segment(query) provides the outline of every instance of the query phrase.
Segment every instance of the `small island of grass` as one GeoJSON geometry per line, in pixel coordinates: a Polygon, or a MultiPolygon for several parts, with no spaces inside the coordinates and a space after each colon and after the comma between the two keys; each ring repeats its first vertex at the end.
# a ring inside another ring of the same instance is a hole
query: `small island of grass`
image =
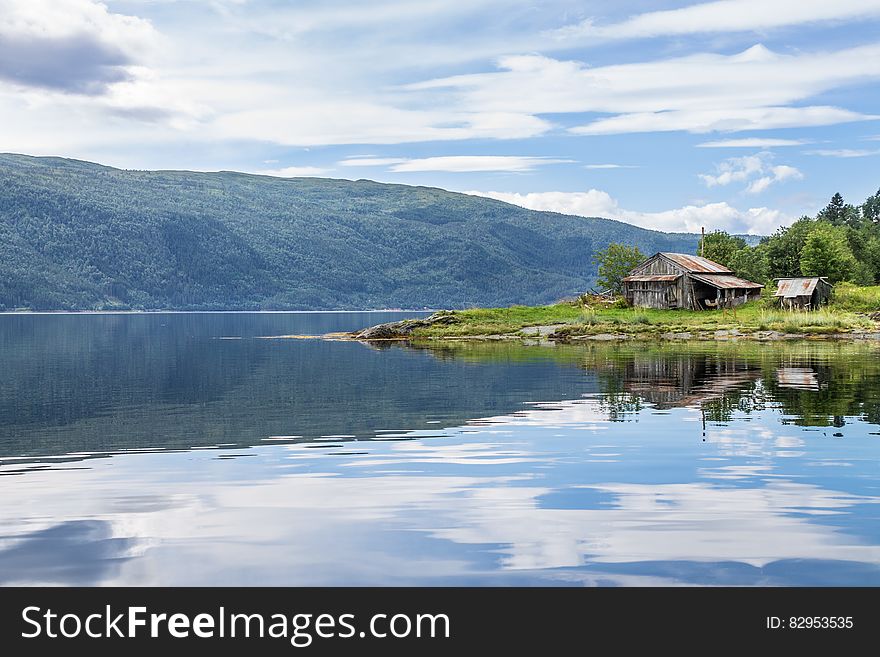
{"type": "Polygon", "coordinates": [[[514,340],[563,342],[602,339],[727,339],[736,338],[766,340],[826,337],[833,338],[880,339],[880,286],[864,287],[840,283],[830,304],[819,310],[804,312],[781,310],[769,295],[727,311],[664,310],[627,307],[622,300],[610,301],[600,297],[586,296],[579,299],[543,306],[515,306],[503,308],[480,308],[452,311],[440,311],[428,317],[385,324],[354,333],[351,337],[362,340],[514,340]]]}

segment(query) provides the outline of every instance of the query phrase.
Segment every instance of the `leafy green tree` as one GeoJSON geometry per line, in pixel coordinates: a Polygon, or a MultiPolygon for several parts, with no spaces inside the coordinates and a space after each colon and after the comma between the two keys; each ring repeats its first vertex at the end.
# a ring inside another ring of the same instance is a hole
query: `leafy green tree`
{"type": "Polygon", "coordinates": [[[872,276],[871,284],[880,283],[880,235],[874,235],[867,238],[864,246],[862,250],[863,256],[863,261],[870,267],[872,276]]]}
{"type": "Polygon", "coordinates": [[[593,258],[598,265],[598,275],[597,284],[600,288],[612,290],[616,295],[623,292],[623,278],[635,267],[643,262],[646,258],[638,247],[617,243],[610,243],[605,249],[598,251],[593,258]]]}
{"type": "Polygon", "coordinates": [[[880,259],[877,250],[880,243],[880,226],[876,225],[869,221],[862,221],[857,227],[847,226],[846,231],[848,242],[851,250],[859,265],[856,270],[857,274],[852,280],[860,284],[871,285],[880,271],[880,259]]]}
{"type": "Polygon", "coordinates": [[[769,269],[768,278],[790,277],[802,275],[800,261],[801,253],[807,238],[814,225],[814,220],[808,217],[804,217],[790,226],[781,228],[763,242],[768,262],[769,269]]]}
{"type": "Polygon", "coordinates": [[[873,224],[880,224],[880,188],[874,195],[868,197],[861,207],[862,217],[873,224]]]}
{"type": "Polygon", "coordinates": [[[761,244],[755,247],[745,247],[734,253],[728,266],[738,276],[757,283],[765,283],[770,280],[769,269],[769,263],[767,255],[767,250],[765,244],[761,244]]]}
{"type": "Polygon", "coordinates": [[[739,251],[747,247],[746,241],[739,237],[732,236],[724,231],[714,231],[709,233],[702,238],[698,246],[697,254],[728,267],[732,269],[731,264],[734,255],[739,251]]]}
{"type": "Polygon", "coordinates": [[[807,276],[826,276],[832,283],[851,279],[857,271],[858,263],[852,253],[844,230],[840,227],[832,225],[821,220],[815,224],[807,237],[800,256],[800,262],[801,274],[807,276]]]}
{"type": "Polygon", "coordinates": [[[873,285],[875,281],[874,272],[873,268],[866,262],[856,259],[855,258],[853,270],[848,280],[856,285],[865,286],[873,285]]]}

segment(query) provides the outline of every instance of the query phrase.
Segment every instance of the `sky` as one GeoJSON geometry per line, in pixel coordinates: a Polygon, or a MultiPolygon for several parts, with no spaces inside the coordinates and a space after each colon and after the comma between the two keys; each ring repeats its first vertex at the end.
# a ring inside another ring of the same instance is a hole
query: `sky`
{"type": "Polygon", "coordinates": [[[824,206],[835,191],[856,204],[880,188],[880,0],[715,0],[711,2],[447,0],[298,0],[0,0],[0,151],[79,158],[128,169],[232,170],[280,176],[317,176],[433,186],[496,198],[531,208],[615,219],[663,231],[724,230],[764,235],[824,206]]]}

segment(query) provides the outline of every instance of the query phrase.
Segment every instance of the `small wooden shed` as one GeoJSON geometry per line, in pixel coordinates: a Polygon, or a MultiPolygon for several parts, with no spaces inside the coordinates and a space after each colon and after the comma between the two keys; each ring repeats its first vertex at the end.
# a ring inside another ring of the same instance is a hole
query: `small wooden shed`
{"type": "Polygon", "coordinates": [[[664,309],[680,308],[698,310],[731,307],[759,297],[763,285],[751,282],[735,276],[731,270],[720,264],[699,256],[675,253],[656,253],[634,269],[623,280],[625,298],[631,306],[664,309]]]}
{"type": "Polygon", "coordinates": [[[777,279],[777,289],[774,295],[778,299],[782,307],[791,310],[795,309],[808,310],[815,309],[829,302],[833,287],[825,277],[799,277],[797,278],[783,278],[777,279]]]}

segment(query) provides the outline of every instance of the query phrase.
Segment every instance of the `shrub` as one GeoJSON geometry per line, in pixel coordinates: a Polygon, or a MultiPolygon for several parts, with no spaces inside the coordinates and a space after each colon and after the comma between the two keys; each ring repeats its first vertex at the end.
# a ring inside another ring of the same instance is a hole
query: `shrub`
{"type": "Polygon", "coordinates": [[[592,310],[587,310],[582,312],[578,318],[577,323],[591,326],[600,323],[601,320],[596,312],[592,310]]]}

